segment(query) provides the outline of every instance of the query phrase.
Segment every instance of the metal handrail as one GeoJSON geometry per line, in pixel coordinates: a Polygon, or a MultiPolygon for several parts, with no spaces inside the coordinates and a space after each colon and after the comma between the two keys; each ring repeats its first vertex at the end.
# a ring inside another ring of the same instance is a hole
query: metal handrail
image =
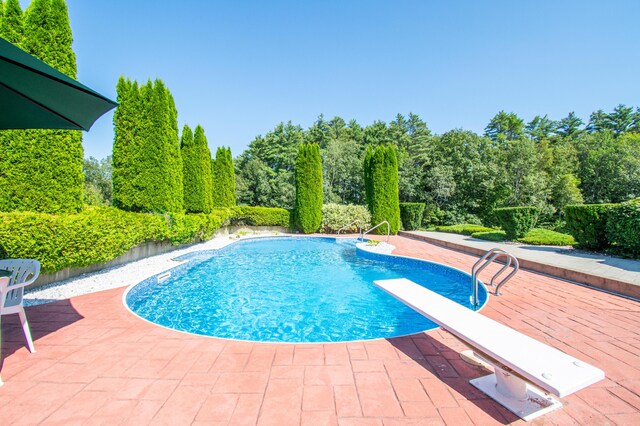
{"type": "Polygon", "coordinates": [[[519,262],[516,258],[502,249],[498,248],[493,248],[485,253],[472,267],[472,294],[470,298],[471,303],[475,309],[479,305],[478,294],[478,276],[480,272],[496,259],[503,256],[505,257],[505,264],[491,279],[490,284],[491,286],[495,285],[495,280],[508,268],[513,264],[513,271],[497,284],[494,295],[501,296],[499,289],[519,271],[519,262]]]}
{"type": "Polygon", "coordinates": [[[355,220],[339,229],[337,232],[337,235],[339,235],[342,230],[346,229],[352,225],[356,223],[360,224],[359,225],[359,238],[362,238],[363,233],[362,228],[362,221],[358,219],[355,219],[355,220]]]}
{"type": "Polygon", "coordinates": [[[389,222],[385,220],[381,222],[375,226],[371,228],[362,234],[362,241],[364,241],[364,236],[368,233],[372,231],[380,226],[384,224],[386,224],[388,229],[387,232],[387,237],[386,241],[387,243],[389,242],[390,232],[390,226],[389,222]]]}

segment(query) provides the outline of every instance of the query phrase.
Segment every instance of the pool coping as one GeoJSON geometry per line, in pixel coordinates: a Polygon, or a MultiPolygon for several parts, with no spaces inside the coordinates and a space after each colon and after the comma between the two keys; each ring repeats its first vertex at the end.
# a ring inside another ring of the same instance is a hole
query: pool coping
{"type": "MultiPolygon", "coordinates": [[[[521,268],[542,274],[565,280],[572,283],[585,286],[619,296],[629,298],[633,300],[640,301],[640,285],[575,269],[571,269],[564,267],[529,259],[518,255],[518,260],[521,268]]],[[[405,237],[423,241],[446,248],[477,256],[481,256],[485,254],[487,250],[458,242],[444,239],[437,236],[420,234],[410,231],[399,231],[398,235],[405,237]]]]}

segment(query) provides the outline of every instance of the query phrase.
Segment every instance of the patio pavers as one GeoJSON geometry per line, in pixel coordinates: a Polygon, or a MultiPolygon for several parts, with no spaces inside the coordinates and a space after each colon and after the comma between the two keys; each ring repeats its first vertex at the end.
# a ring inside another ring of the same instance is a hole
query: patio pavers
{"type": "MultiPolygon", "coordinates": [[[[468,380],[488,373],[461,360],[459,352],[467,348],[442,329],[394,339],[331,344],[271,344],[233,341],[191,335],[157,327],[130,314],[121,303],[124,287],[27,308],[37,353],[28,353],[17,318],[4,317],[2,327],[3,366],[1,371],[5,384],[0,389],[0,424],[232,424],[289,425],[503,424],[523,422],[469,384],[468,380]]],[[[605,370],[607,379],[562,400],[565,407],[535,420],[533,424],[640,424],[640,303],[523,270],[504,287],[504,297],[492,297],[481,313],[605,370]]],[[[437,261],[468,271],[478,258],[408,238],[394,237],[391,242],[399,248],[395,253],[437,261]]]]}

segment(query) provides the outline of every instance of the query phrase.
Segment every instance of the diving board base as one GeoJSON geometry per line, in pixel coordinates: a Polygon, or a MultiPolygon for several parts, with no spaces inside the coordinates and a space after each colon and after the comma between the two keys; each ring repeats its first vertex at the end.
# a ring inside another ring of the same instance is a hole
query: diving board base
{"type": "Polygon", "coordinates": [[[496,369],[499,373],[485,376],[470,380],[470,383],[522,419],[528,421],[561,407],[562,403],[555,398],[542,392],[513,375],[496,369]]]}

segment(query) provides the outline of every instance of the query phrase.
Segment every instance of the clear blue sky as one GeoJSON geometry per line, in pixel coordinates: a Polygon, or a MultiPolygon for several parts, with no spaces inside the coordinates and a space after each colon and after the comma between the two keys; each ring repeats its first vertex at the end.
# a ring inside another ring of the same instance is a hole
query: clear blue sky
{"type": "MultiPolygon", "coordinates": [[[[325,1],[67,0],[81,82],[115,99],[115,86],[120,74],[141,81],[161,77],[174,95],[181,125],[203,125],[211,149],[228,144],[236,157],[256,135],[266,133],[282,120],[309,127],[321,112],[328,118],[337,115],[367,125],[376,120],[390,122],[397,113],[417,113],[437,134],[458,127],[481,133],[489,120],[500,110],[514,111],[527,121],[541,113],[558,120],[574,110],[585,122],[592,111],[602,108],[610,112],[618,103],[640,106],[640,28],[640,0],[619,1],[470,1],[423,0],[419,1],[325,1]]],[[[113,138],[112,113],[102,117],[84,137],[85,155],[101,158],[111,153],[113,138]]],[[[20,0],[24,8],[30,1],[20,0]]]]}

